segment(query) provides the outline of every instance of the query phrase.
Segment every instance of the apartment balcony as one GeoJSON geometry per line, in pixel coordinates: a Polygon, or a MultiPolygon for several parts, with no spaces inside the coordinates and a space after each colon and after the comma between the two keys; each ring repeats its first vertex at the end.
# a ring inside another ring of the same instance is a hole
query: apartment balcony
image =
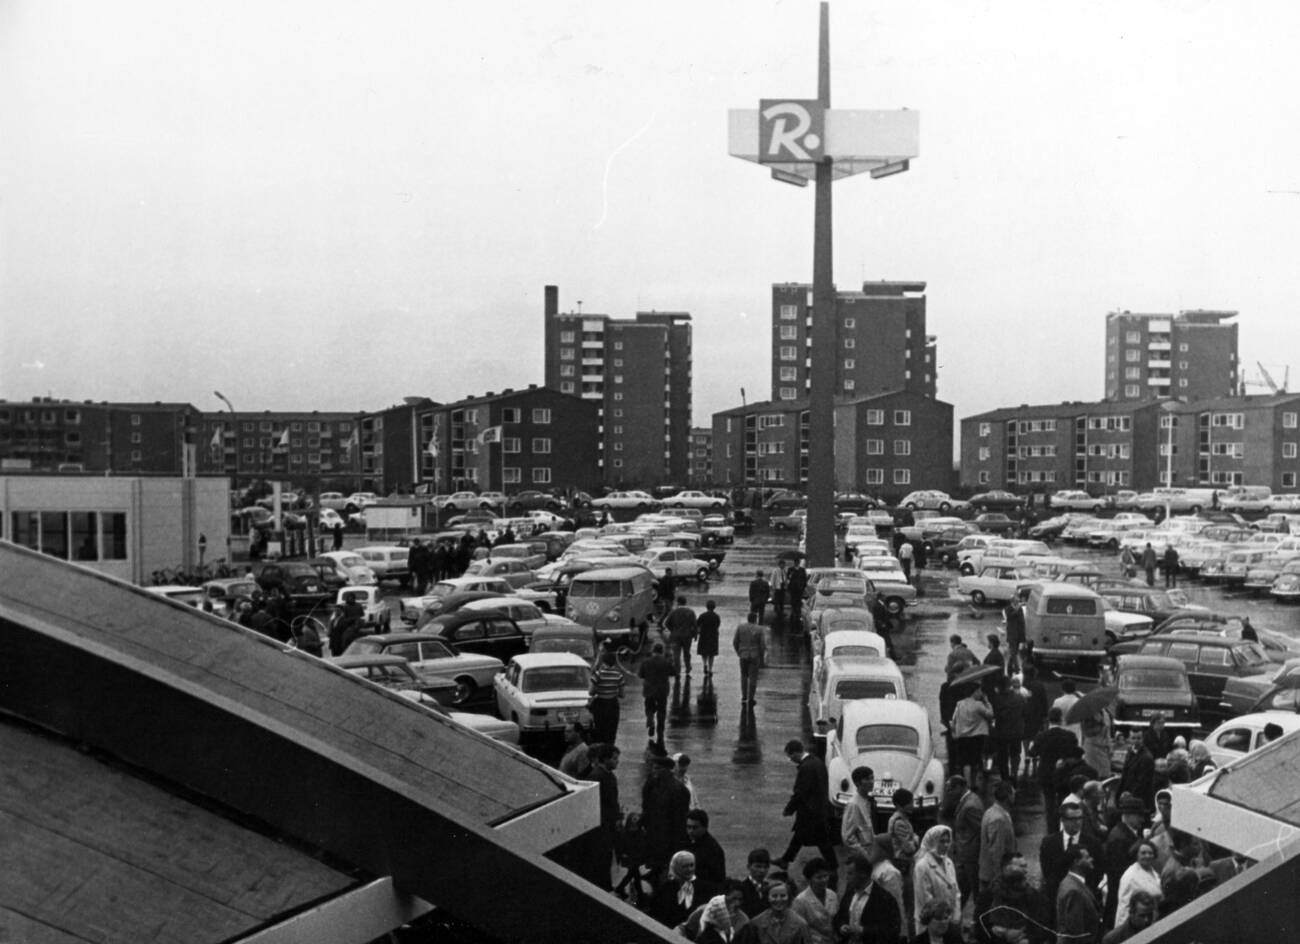
{"type": "Polygon", "coordinates": [[[1167,377],[1149,377],[1146,384],[1150,387],[1169,387],[1171,383],[1171,378],[1167,377]]]}
{"type": "Polygon", "coordinates": [[[1162,370],[1167,371],[1171,369],[1172,365],[1171,361],[1167,359],[1152,359],[1147,361],[1147,365],[1148,370],[1162,370]]]}
{"type": "Polygon", "coordinates": [[[1156,340],[1154,339],[1148,342],[1147,349],[1151,352],[1172,352],[1172,345],[1169,340],[1156,340]]]}

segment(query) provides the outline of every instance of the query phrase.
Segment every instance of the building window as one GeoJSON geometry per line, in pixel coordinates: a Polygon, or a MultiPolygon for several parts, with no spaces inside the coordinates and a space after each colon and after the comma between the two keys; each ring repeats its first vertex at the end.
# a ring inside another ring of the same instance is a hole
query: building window
{"type": "Polygon", "coordinates": [[[865,481],[867,485],[879,485],[884,484],[884,470],[879,468],[869,468],[865,470],[865,481]]]}
{"type": "Polygon", "coordinates": [[[132,450],[130,456],[130,461],[134,463],[138,463],[142,461],[142,452],[139,450],[132,450]]]}
{"type": "Polygon", "coordinates": [[[1126,343],[1131,344],[1139,344],[1141,341],[1141,336],[1139,331],[1128,331],[1126,334],[1126,343]]]}
{"type": "Polygon", "coordinates": [[[1297,483],[1297,473],[1292,471],[1288,471],[1281,474],[1281,485],[1285,488],[1295,488],[1297,483]]]}
{"type": "Polygon", "coordinates": [[[1297,443],[1293,442],[1283,443],[1282,452],[1283,458],[1293,459],[1297,458],[1297,443]]]}
{"type": "Polygon", "coordinates": [[[142,424],[142,418],[140,414],[131,414],[131,419],[130,421],[132,426],[138,426],[142,424]]]}
{"type": "Polygon", "coordinates": [[[1282,428],[1293,429],[1297,428],[1297,424],[1298,414],[1295,412],[1284,412],[1282,415],[1282,428]]]}
{"type": "Polygon", "coordinates": [[[855,365],[855,359],[851,358],[844,359],[844,367],[846,370],[850,370],[854,369],[855,365]]]}
{"type": "Polygon", "coordinates": [[[781,320],[797,320],[797,305],[782,305],[779,307],[779,316],[781,320]]]}
{"type": "Polygon", "coordinates": [[[846,317],[843,321],[844,328],[849,329],[855,329],[855,319],[852,317],[846,317]]]}
{"type": "Polygon", "coordinates": [[[780,387],[779,394],[781,400],[792,400],[797,399],[797,389],[792,387],[780,387]]]}
{"type": "Polygon", "coordinates": [[[910,474],[910,469],[895,469],[893,472],[893,484],[898,485],[909,485],[911,481],[910,474]]]}
{"type": "Polygon", "coordinates": [[[574,377],[576,372],[574,365],[560,365],[560,377],[574,377]]]}
{"type": "Polygon", "coordinates": [[[1140,351],[1135,349],[1128,349],[1125,353],[1125,361],[1131,363],[1136,363],[1140,361],[1141,355],[1140,351]]]}
{"type": "Polygon", "coordinates": [[[1179,378],[1179,384],[1180,388],[1185,388],[1189,386],[1189,382],[1187,378],[1179,378]]]}
{"type": "Polygon", "coordinates": [[[884,440],[880,439],[866,439],[866,455],[884,455],[884,440]]]}
{"type": "Polygon", "coordinates": [[[978,428],[978,435],[981,437],[988,437],[991,433],[991,423],[985,422],[980,422],[978,428]]]}
{"type": "Polygon", "coordinates": [[[504,484],[519,484],[521,481],[521,471],[519,467],[504,467],[502,470],[502,479],[504,484]]]}
{"type": "Polygon", "coordinates": [[[550,424],[552,421],[551,410],[546,408],[534,408],[532,412],[532,422],[535,424],[550,424]]]}
{"type": "Polygon", "coordinates": [[[612,399],[617,402],[621,402],[624,398],[624,394],[621,392],[613,392],[612,399]]]}
{"type": "Polygon", "coordinates": [[[895,410],[893,416],[894,425],[907,426],[911,425],[911,410],[895,410]]]}
{"type": "Polygon", "coordinates": [[[552,450],[552,439],[548,437],[543,438],[532,438],[532,450],[534,454],[550,454],[552,450]]]}
{"type": "Polygon", "coordinates": [[[855,380],[851,378],[844,379],[844,388],[847,392],[855,389],[855,380]]]}
{"type": "Polygon", "coordinates": [[[1179,349],[1180,353],[1185,353],[1189,351],[1189,343],[1185,342],[1181,342],[1179,345],[1179,349]]]}
{"type": "Polygon", "coordinates": [[[990,480],[990,473],[986,470],[981,470],[978,474],[978,484],[983,485],[989,484],[990,480]]]}
{"type": "Polygon", "coordinates": [[[797,348],[794,346],[780,346],[779,351],[779,356],[782,361],[792,361],[797,360],[797,348]]]}
{"type": "Polygon", "coordinates": [[[893,447],[895,455],[905,456],[911,454],[911,444],[910,440],[904,439],[896,439],[893,447]]]}
{"type": "Polygon", "coordinates": [[[502,408],[500,420],[503,423],[518,423],[522,421],[522,412],[520,408],[502,408]]]}
{"type": "Polygon", "coordinates": [[[781,340],[796,340],[798,336],[798,330],[796,325],[780,325],[779,336],[781,340]]]}
{"type": "Polygon", "coordinates": [[[613,366],[616,368],[621,368],[625,365],[622,358],[614,358],[613,361],[613,366]]]}
{"type": "Polygon", "coordinates": [[[1141,367],[1130,367],[1125,369],[1125,379],[1130,380],[1140,380],[1141,376],[1141,367]]]}
{"type": "Polygon", "coordinates": [[[978,456],[979,461],[986,461],[990,458],[991,450],[989,447],[979,447],[978,456]]]}
{"type": "Polygon", "coordinates": [[[868,409],[866,415],[866,423],[870,426],[879,426],[884,425],[884,411],[880,409],[868,409]]]}
{"type": "Polygon", "coordinates": [[[846,338],[848,339],[844,339],[844,347],[847,351],[855,348],[855,339],[851,338],[846,338]]]}
{"type": "Polygon", "coordinates": [[[797,367],[787,366],[783,366],[779,368],[779,379],[783,382],[792,382],[797,380],[797,367]]]}
{"type": "Polygon", "coordinates": [[[142,434],[138,432],[134,432],[130,434],[130,442],[133,444],[142,444],[142,434]]]}
{"type": "Polygon", "coordinates": [[[612,348],[616,351],[623,351],[623,341],[615,341],[612,348]]]}
{"type": "Polygon", "coordinates": [[[1139,396],[1140,390],[1139,385],[1133,384],[1125,385],[1124,390],[1124,396],[1128,398],[1134,398],[1139,396]]]}
{"type": "Polygon", "coordinates": [[[550,467],[536,467],[532,469],[532,480],[533,484],[549,484],[552,480],[550,467]]]}
{"type": "Polygon", "coordinates": [[[502,447],[503,453],[514,454],[520,453],[521,449],[521,439],[518,437],[506,437],[502,439],[502,447]]]}
{"type": "Polygon", "coordinates": [[[560,387],[562,393],[569,394],[575,394],[575,384],[571,381],[562,381],[560,387]]]}
{"type": "Polygon", "coordinates": [[[561,331],[559,337],[560,343],[565,344],[573,344],[576,340],[576,332],[572,331],[561,331]]]}
{"type": "Polygon", "coordinates": [[[573,348],[562,348],[560,351],[560,360],[575,360],[575,353],[573,348]]]}

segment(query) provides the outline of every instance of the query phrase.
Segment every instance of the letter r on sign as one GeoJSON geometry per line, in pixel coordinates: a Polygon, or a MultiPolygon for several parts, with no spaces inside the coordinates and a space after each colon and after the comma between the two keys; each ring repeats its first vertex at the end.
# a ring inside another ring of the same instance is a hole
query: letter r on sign
{"type": "Polygon", "coordinates": [[[764,100],[759,101],[760,132],[759,163],[816,163],[824,157],[824,108],[818,100],[764,100]]]}

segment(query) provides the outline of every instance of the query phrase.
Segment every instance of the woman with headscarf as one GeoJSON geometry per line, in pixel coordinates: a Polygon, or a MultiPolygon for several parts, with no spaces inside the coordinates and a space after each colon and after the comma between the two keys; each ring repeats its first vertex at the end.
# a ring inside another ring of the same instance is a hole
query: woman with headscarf
{"type": "Polygon", "coordinates": [[[700,920],[700,931],[695,938],[696,944],[730,944],[735,934],[725,895],[719,895],[712,898],[704,905],[700,920]]]}
{"type": "Polygon", "coordinates": [[[1115,926],[1119,927],[1127,922],[1133,893],[1140,890],[1149,893],[1158,905],[1163,895],[1160,873],[1155,869],[1158,853],[1155,843],[1148,839],[1143,839],[1135,844],[1135,860],[1122,874],[1119,881],[1115,926]]]}
{"type": "MultiPolygon", "coordinates": [[[[728,914],[730,931],[732,938],[738,935],[749,919],[741,907],[744,897],[742,882],[732,879],[727,879],[724,884],[725,889],[724,900],[728,914]]],[[[683,925],[676,930],[691,941],[700,941],[703,917],[713,898],[694,909],[683,925]]],[[[709,938],[716,943],[718,939],[709,938]]]]}
{"type": "Polygon", "coordinates": [[[1217,766],[1211,758],[1207,745],[1201,740],[1192,740],[1188,747],[1190,772],[1192,781],[1197,780],[1208,771],[1213,769],[1217,766]]]}
{"type": "Polygon", "coordinates": [[[925,927],[920,917],[928,902],[937,900],[946,901],[955,915],[961,915],[961,901],[955,866],[949,855],[952,844],[952,832],[949,826],[937,825],[932,827],[924,834],[913,869],[914,913],[917,928],[925,927]]]}
{"type": "Polygon", "coordinates": [[[672,857],[669,864],[669,877],[654,891],[647,912],[651,917],[670,928],[675,928],[686,920],[695,906],[695,860],[692,852],[678,851],[672,857]]]}

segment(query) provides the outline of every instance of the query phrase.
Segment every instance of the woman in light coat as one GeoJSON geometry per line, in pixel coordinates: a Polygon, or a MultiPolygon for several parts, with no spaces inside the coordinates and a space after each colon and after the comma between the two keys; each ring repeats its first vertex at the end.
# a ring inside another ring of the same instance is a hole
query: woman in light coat
{"type": "Polygon", "coordinates": [[[1123,873],[1118,884],[1118,902],[1115,923],[1116,927],[1124,926],[1128,919],[1131,899],[1134,892],[1139,890],[1144,891],[1151,895],[1158,905],[1163,895],[1161,876],[1155,867],[1158,854],[1156,845],[1147,838],[1138,842],[1136,846],[1136,860],[1123,873]]]}
{"type": "Polygon", "coordinates": [[[952,832],[949,826],[937,825],[932,827],[924,834],[913,869],[914,913],[917,928],[923,926],[920,916],[927,903],[933,900],[942,900],[949,903],[954,915],[961,915],[961,901],[955,866],[949,855],[952,844],[952,832]]]}

